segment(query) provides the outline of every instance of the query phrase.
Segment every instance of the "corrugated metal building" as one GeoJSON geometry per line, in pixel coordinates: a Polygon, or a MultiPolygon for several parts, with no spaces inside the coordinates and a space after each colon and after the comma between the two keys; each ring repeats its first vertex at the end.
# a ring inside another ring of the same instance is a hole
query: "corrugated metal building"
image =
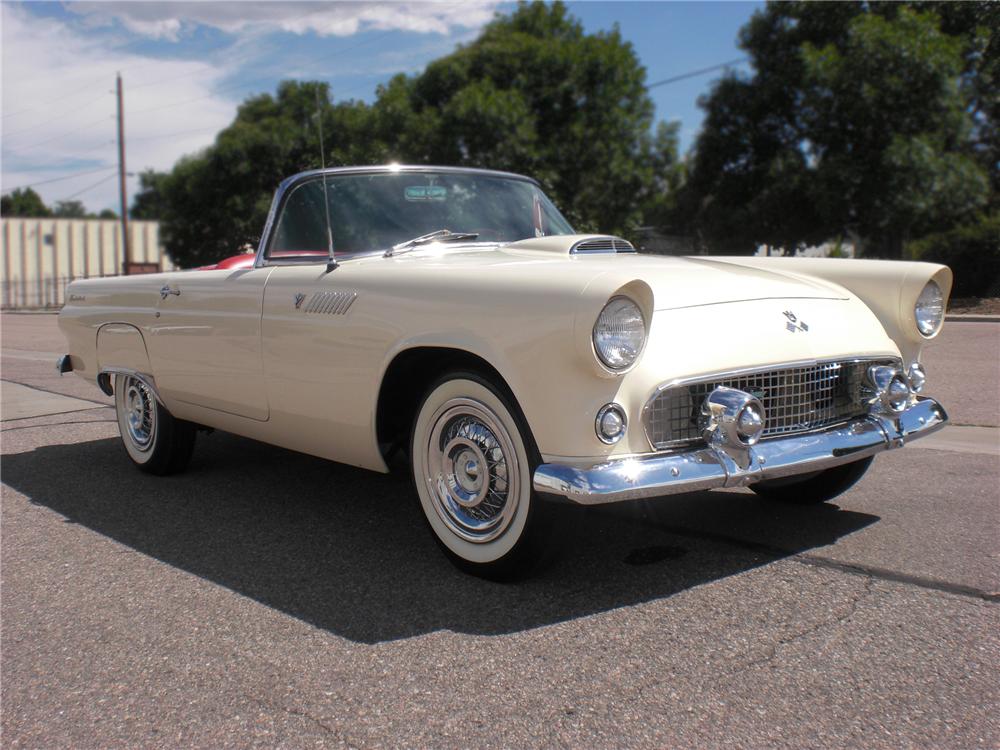
{"type": "MultiPolygon", "coordinates": [[[[0,256],[0,306],[5,309],[58,308],[64,303],[66,284],[75,279],[117,275],[122,272],[123,255],[121,225],[118,220],[3,217],[0,235],[0,256]]],[[[166,255],[159,241],[159,224],[152,221],[129,221],[130,262],[142,265],[145,271],[171,270],[175,267],[166,255]]]]}

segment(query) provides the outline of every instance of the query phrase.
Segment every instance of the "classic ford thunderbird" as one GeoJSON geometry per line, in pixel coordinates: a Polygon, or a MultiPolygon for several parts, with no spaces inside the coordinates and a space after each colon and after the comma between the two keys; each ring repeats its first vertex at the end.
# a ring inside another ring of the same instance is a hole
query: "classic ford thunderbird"
{"type": "Polygon", "coordinates": [[[447,555],[464,570],[490,577],[522,575],[547,545],[546,498],[593,504],[742,485],[776,502],[817,503],[832,499],[858,481],[877,454],[939,429],[948,419],[940,404],[925,396],[921,346],[939,333],[953,276],[945,266],[911,262],[751,257],[660,257],[638,254],[626,239],[576,233],[534,180],[487,170],[392,166],[317,170],[293,176],[278,186],[256,255],[207,269],[73,282],[59,320],[70,350],[57,366],[91,380],[114,399],[125,453],[140,470],[163,475],[186,468],[199,427],[219,429],[332,460],[386,473],[395,453],[407,454],[415,488],[429,527],[447,555]]]}

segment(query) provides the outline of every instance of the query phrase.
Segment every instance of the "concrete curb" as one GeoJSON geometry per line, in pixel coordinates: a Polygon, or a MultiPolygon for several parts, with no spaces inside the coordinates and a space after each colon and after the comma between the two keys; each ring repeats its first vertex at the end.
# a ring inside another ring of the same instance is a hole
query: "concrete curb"
{"type": "Polygon", "coordinates": [[[945,322],[987,322],[1000,323],[1000,315],[982,314],[954,314],[948,313],[945,318],[945,322]]]}

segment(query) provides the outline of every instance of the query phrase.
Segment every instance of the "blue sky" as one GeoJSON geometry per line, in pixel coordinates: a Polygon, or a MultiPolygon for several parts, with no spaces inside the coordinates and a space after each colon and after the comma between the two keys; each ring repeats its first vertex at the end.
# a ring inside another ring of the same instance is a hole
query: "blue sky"
{"type": "MultiPolygon", "coordinates": [[[[90,210],[117,209],[114,76],[120,70],[124,79],[128,170],[169,169],[178,158],[211,144],[216,132],[230,122],[240,101],[250,94],[271,91],[284,77],[328,80],[336,97],[372,101],[376,86],[396,73],[418,73],[428,62],[475,38],[494,13],[510,10],[512,4],[492,2],[125,2],[17,3],[4,1],[2,7],[2,86],[0,187],[5,191],[32,184],[48,203],[66,199],[82,200],[90,210]]],[[[763,3],[737,2],[597,2],[569,2],[570,10],[590,33],[618,24],[623,37],[633,44],[651,83],[740,58],[736,43],[738,30],[763,3]]],[[[681,121],[682,148],[689,149],[703,117],[695,102],[723,71],[718,71],[650,89],[659,119],[681,121]]],[[[129,180],[130,194],[139,186],[135,177],[129,180]]]]}

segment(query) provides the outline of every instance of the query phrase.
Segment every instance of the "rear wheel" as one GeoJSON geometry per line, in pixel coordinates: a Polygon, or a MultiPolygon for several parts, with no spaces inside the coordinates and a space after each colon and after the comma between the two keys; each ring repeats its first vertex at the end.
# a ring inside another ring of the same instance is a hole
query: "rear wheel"
{"type": "Polygon", "coordinates": [[[156,399],[151,387],[141,379],[131,375],[118,374],[116,378],[114,391],[116,411],[122,442],[128,456],[141,471],[157,475],[173,474],[184,470],[189,463],[194,447],[196,428],[194,424],[174,418],[156,399]]]}
{"type": "Polygon", "coordinates": [[[787,503],[804,505],[819,504],[833,499],[849,489],[862,478],[872,464],[874,457],[869,457],[864,459],[807,475],[765,481],[750,485],[750,489],[765,499],[787,503]]]}
{"type": "Polygon", "coordinates": [[[546,542],[543,503],[532,490],[532,473],[539,460],[530,434],[516,408],[497,386],[472,373],[450,373],[431,387],[418,410],[411,437],[411,459],[414,481],[423,512],[436,540],[455,565],[468,573],[496,580],[509,580],[527,575],[538,563],[546,542]]]}

